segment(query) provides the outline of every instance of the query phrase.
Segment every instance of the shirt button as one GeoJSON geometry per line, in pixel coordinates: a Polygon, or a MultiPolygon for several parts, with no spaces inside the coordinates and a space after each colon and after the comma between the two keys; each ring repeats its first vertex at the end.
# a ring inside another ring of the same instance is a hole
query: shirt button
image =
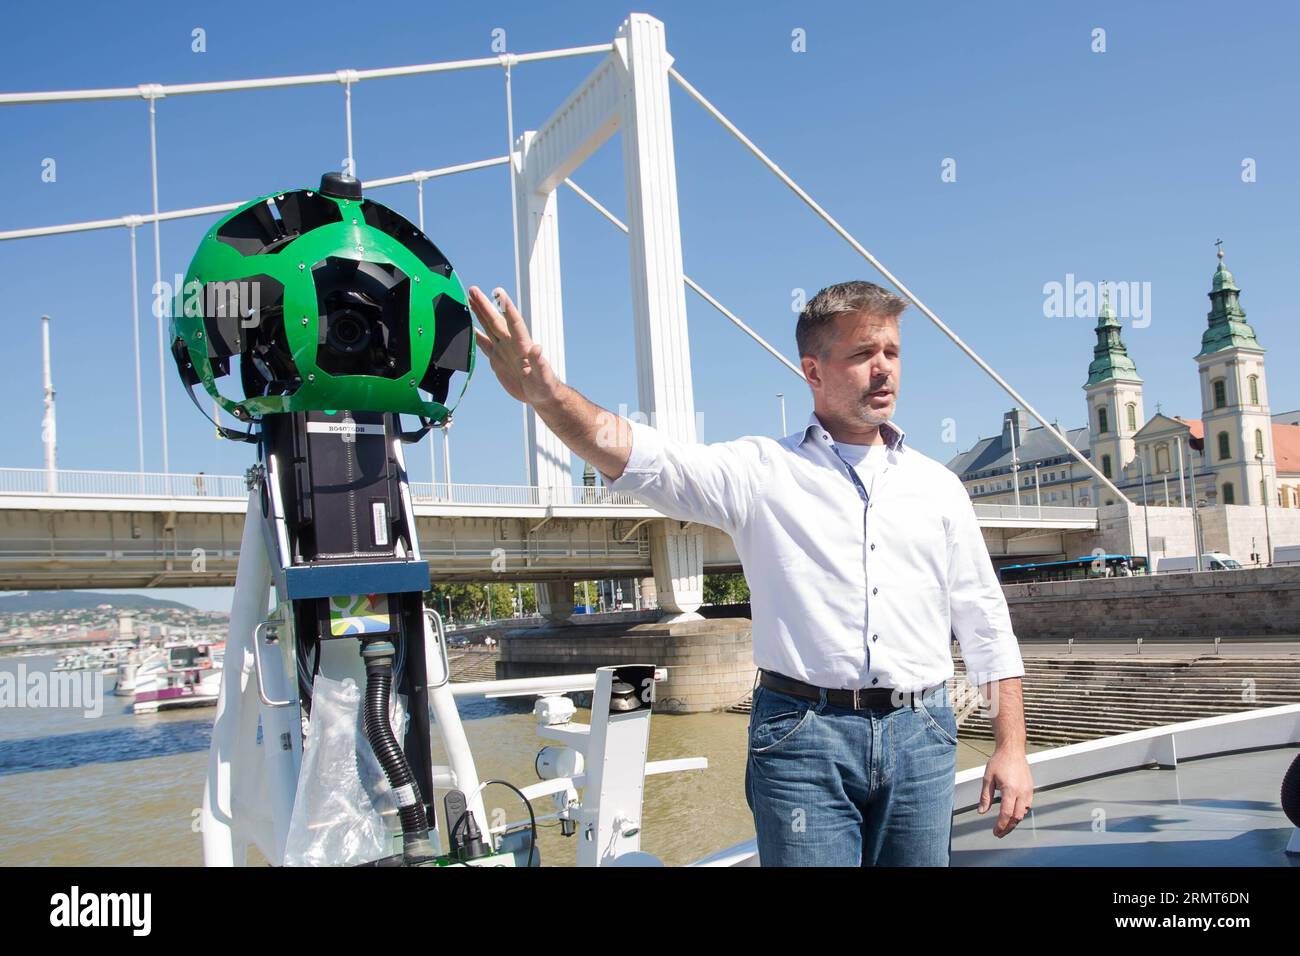
{"type": "Polygon", "coordinates": [[[878,678],[873,678],[872,683],[873,685],[878,683],[878,678]]]}
{"type": "Polygon", "coordinates": [[[878,640],[878,634],[874,634],[872,637],[873,642],[878,640]]]}
{"type": "Polygon", "coordinates": [[[871,543],[870,547],[872,551],[873,550],[874,550],[876,546],[875,543],[871,543]]]}
{"type": "Polygon", "coordinates": [[[878,592],[878,588],[874,587],[873,586],[872,593],[874,595],[878,592]]]}

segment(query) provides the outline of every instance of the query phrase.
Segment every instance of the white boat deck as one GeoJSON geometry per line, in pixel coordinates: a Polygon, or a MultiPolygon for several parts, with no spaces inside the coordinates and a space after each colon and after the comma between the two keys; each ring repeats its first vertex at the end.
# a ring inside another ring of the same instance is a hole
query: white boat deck
{"type": "Polygon", "coordinates": [[[1170,769],[1139,769],[1037,791],[1031,814],[1011,833],[999,840],[991,832],[997,806],[982,816],[972,809],[954,815],[951,865],[956,866],[1134,866],[1149,867],[1300,866],[1300,855],[1284,852],[1295,830],[1280,808],[1280,781],[1300,750],[1298,746],[1185,760],[1170,769]]]}

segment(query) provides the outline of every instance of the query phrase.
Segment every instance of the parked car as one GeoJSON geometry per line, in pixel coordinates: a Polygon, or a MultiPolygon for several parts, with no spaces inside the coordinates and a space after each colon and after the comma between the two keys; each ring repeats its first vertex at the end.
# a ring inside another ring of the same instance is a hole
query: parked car
{"type": "MultiPolygon", "coordinates": [[[[1160,557],[1157,566],[1157,573],[1184,572],[1197,570],[1196,556],[1160,557]]],[[[1218,552],[1202,553],[1202,570],[1210,571],[1242,569],[1242,565],[1229,555],[1218,552]]]]}
{"type": "Polygon", "coordinates": [[[1295,565],[1300,564],[1300,545],[1275,546],[1273,554],[1273,565],[1295,565]]]}

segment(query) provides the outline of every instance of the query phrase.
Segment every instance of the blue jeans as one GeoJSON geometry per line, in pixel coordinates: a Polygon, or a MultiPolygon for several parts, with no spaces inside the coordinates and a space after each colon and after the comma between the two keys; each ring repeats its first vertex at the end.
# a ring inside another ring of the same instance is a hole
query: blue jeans
{"type": "Polygon", "coordinates": [[[912,706],[855,711],[820,702],[783,694],[759,685],[754,690],[749,727],[749,749],[745,779],[746,798],[754,817],[761,866],[945,866],[949,865],[957,742],[956,717],[941,690],[912,706]]]}

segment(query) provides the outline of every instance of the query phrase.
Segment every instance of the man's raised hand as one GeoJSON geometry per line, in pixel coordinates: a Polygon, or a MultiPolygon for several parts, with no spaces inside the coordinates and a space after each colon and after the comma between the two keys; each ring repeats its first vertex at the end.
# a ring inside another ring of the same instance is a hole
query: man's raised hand
{"type": "Polygon", "coordinates": [[[517,400],[535,406],[553,401],[557,396],[562,385],[542,353],[541,344],[534,343],[517,308],[502,288],[494,289],[493,294],[503,307],[504,315],[479,287],[472,285],[468,291],[470,307],[483,328],[474,330],[478,347],[489,359],[492,369],[505,390],[517,400]]]}

